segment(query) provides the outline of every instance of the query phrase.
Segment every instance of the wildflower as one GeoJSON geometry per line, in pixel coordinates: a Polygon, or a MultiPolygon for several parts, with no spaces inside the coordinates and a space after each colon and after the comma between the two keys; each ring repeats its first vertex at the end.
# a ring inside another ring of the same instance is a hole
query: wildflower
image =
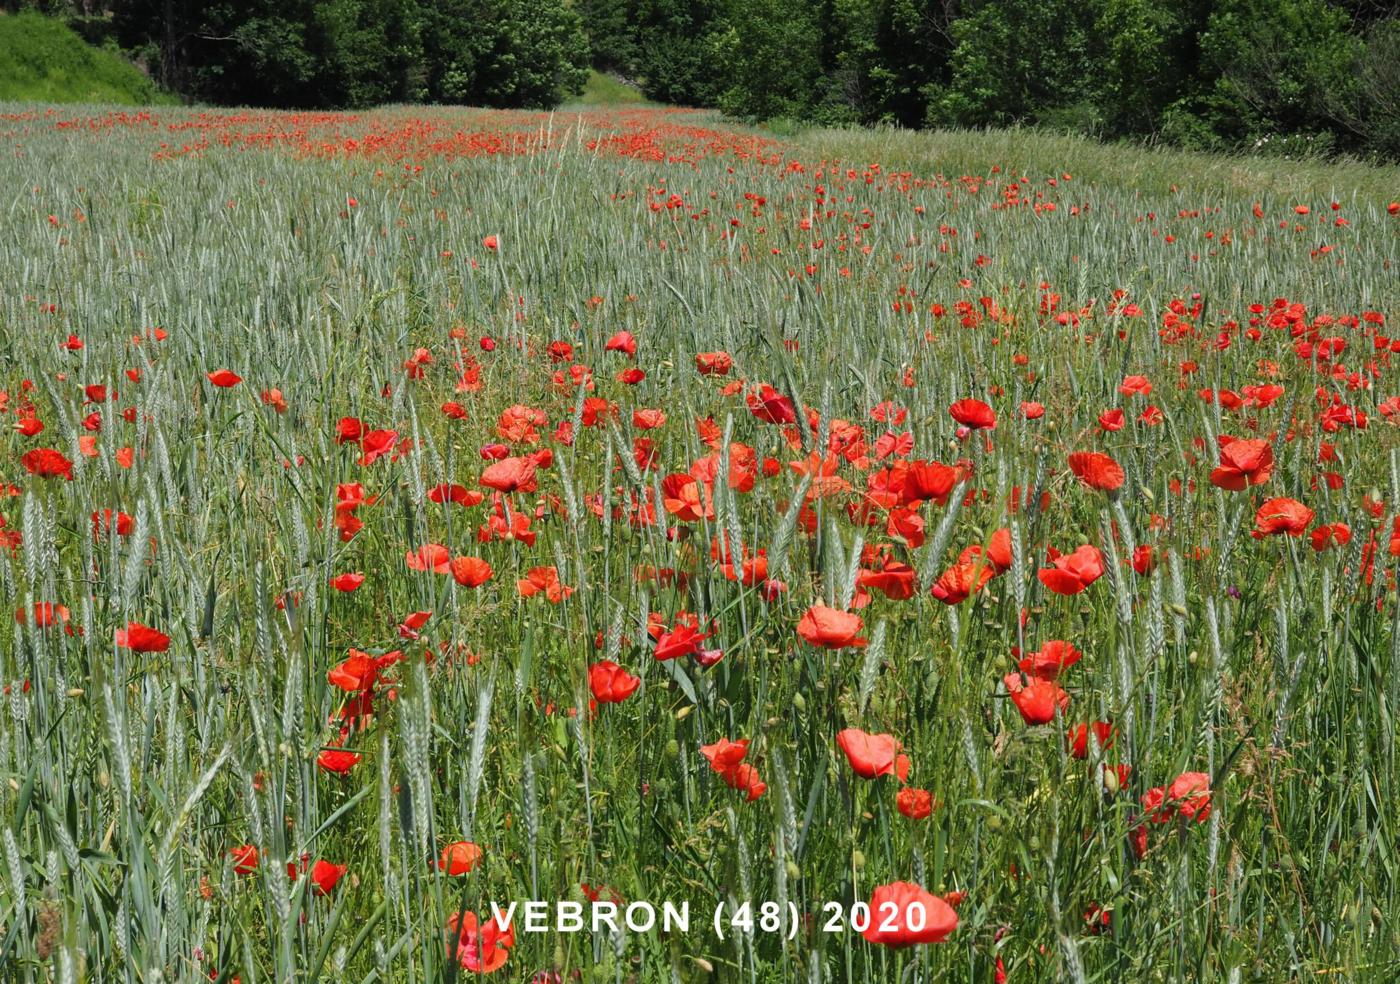
{"type": "Polygon", "coordinates": [[[858,615],[819,605],[812,605],[797,623],[796,632],[809,644],[820,648],[835,649],[865,646],[866,640],[857,637],[864,624],[858,615]]]}
{"type": "Polygon", "coordinates": [[[208,379],[214,386],[222,388],[230,388],[238,385],[243,379],[229,369],[219,369],[206,374],[208,379]]]}
{"type": "Polygon", "coordinates": [[[1315,512],[1293,498],[1281,497],[1268,500],[1260,506],[1256,514],[1255,527],[1251,534],[1255,539],[1270,535],[1285,534],[1291,536],[1301,536],[1315,516],[1315,512]]]}
{"type": "Polygon", "coordinates": [[[873,890],[869,904],[869,926],[861,932],[867,941],[898,949],[918,944],[944,942],[958,926],[958,917],[952,906],[915,883],[907,882],[892,882],[878,886],[873,890]]]}
{"type": "Polygon", "coordinates": [[[639,677],[630,674],[615,662],[604,660],[589,666],[589,685],[594,698],[600,703],[618,703],[624,701],[636,691],[641,681],[639,677]]]}
{"type": "Polygon", "coordinates": [[[847,728],[837,733],[837,742],[856,774],[867,779],[873,779],[886,774],[895,775],[902,782],[907,778],[910,768],[910,760],[902,752],[902,744],[890,734],[873,735],[854,728],[847,728]]]}
{"type": "Polygon", "coordinates": [[[124,630],[120,629],[115,632],[115,645],[119,648],[124,648],[138,653],[167,652],[171,640],[168,636],[151,627],[132,621],[124,630]]]}
{"type": "Polygon", "coordinates": [[[964,398],[953,403],[949,408],[949,412],[956,422],[974,430],[979,429],[994,429],[996,425],[996,415],[992,408],[983,401],[971,398],[964,398]]]}

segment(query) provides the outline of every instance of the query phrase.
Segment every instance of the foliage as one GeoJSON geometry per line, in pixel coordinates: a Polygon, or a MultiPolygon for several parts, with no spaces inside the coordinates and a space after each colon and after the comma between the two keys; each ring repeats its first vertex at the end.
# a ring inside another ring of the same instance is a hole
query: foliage
{"type": "Polygon", "coordinates": [[[1234,144],[1254,143],[1284,135],[1307,136],[1327,134],[1332,128],[1335,107],[1354,105],[1357,89],[1354,68],[1363,43],[1349,33],[1346,15],[1322,0],[1221,0],[1212,12],[1201,40],[1202,61],[1217,77],[1205,89],[1204,113],[1212,131],[1234,144]]]}
{"type": "Polygon", "coordinates": [[[1073,0],[986,0],[973,6],[951,27],[955,44],[950,56],[950,83],[929,108],[930,122],[970,125],[1006,125],[1078,103],[1088,95],[1092,75],[1093,5],[1073,0]]]}
{"type": "Polygon", "coordinates": [[[550,107],[582,88],[588,77],[586,44],[576,12],[560,0],[447,0],[427,6],[423,37],[427,62],[428,96],[433,101],[507,107],[550,107]]]}
{"type": "Polygon", "coordinates": [[[84,102],[135,105],[170,101],[152,82],[118,52],[90,46],[60,22],[31,12],[12,15],[0,14],[0,99],[56,102],[84,102]]]}
{"type": "Polygon", "coordinates": [[[750,0],[737,9],[731,19],[734,41],[727,60],[726,87],[719,100],[719,107],[730,115],[762,119],[804,115],[811,110],[821,74],[820,49],[821,36],[817,21],[818,8],[802,0],[750,0]]]}
{"type": "Polygon", "coordinates": [[[734,30],[726,18],[722,0],[635,0],[631,7],[631,21],[636,31],[635,60],[629,73],[636,76],[648,98],[656,101],[684,105],[715,105],[723,92],[726,48],[734,43],[734,30]]]}

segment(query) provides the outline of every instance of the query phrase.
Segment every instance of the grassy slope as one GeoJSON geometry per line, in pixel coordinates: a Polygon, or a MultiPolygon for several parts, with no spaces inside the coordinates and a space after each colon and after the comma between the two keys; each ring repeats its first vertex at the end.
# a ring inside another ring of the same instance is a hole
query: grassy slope
{"type": "Polygon", "coordinates": [[[649,104],[644,95],[634,86],[614,76],[594,70],[590,72],[590,76],[581,93],[566,102],[567,107],[645,105],[649,104]]]}
{"type": "Polygon", "coordinates": [[[111,103],[131,105],[166,101],[153,83],[118,54],[89,45],[60,21],[30,13],[0,17],[0,99],[48,102],[78,102],[111,103]]]}
{"type": "Polygon", "coordinates": [[[992,163],[1037,176],[1044,172],[1069,172],[1077,181],[1103,188],[1145,194],[1201,193],[1250,200],[1276,198],[1305,203],[1324,197],[1341,201],[1390,201],[1400,195],[1400,166],[1378,167],[1352,161],[1297,161],[1254,156],[1211,154],[1103,143],[1081,136],[1048,134],[1031,130],[926,131],[840,128],[803,130],[789,140],[815,153],[838,156],[857,165],[879,160],[886,169],[912,169],[917,175],[935,172],[950,176],[985,173],[992,163]]]}

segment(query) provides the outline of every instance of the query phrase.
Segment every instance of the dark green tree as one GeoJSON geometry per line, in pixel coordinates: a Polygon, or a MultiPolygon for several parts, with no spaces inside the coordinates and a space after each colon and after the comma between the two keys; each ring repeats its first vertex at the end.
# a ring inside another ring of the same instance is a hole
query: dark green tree
{"type": "Polygon", "coordinates": [[[1350,20],[1344,12],[1322,0],[1219,0],[1201,38],[1202,62],[1198,111],[1211,131],[1228,146],[1286,144],[1290,153],[1332,150],[1340,106],[1355,106],[1359,97],[1355,67],[1364,53],[1364,42],[1350,32],[1350,20]]]}
{"type": "Polygon", "coordinates": [[[714,106],[725,87],[725,57],[731,38],[722,0],[634,0],[633,19],[636,27],[635,70],[644,93],[652,100],[690,106],[714,106]]]}
{"type": "Polygon", "coordinates": [[[632,16],[634,4],[626,0],[579,0],[577,7],[588,40],[590,63],[596,68],[629,76],[634,72],[636,56],[636,35],[632,16]]]}
{"type": "Polygon", "coordinates": [[[819,84],[822,78],[822,36],[811,5],[800,0],[746,0],[735,4],[731,16],[731,42],[728,53],[727,85],[718,102],[721,108],[732,115],[759,119],[809,116],[820,95],[819,84]]]}
{"type": "Polygon", "coordinates": [[[1003,125],[1022,122],[1068,123],[1082,129],[1097,127],[1090,99],[1095,31],[1102,0],[980,0],[952,25],[953,42],[948,86],[930,93],[929,122],[972,126],[1003,125]]]}
{"type": "Polygon", "coordinates": [[[578,14],[563,0],[445,0],[427,7],[423,33],[427,95],[432,101],[504,107],[548,108],[581,89],[587,78],[588,50],[578,14]]]}
{"type": "Polygon", "coordinates": [[[930,95],[948,82],[950,60],[955,41],[952,29],[960,8],[959,0],[874,0],[873,11],[875,56],[870,60],[869,79],[870,97],[877,119],[910,127],[921,127],[928,116],[930,95]]]}

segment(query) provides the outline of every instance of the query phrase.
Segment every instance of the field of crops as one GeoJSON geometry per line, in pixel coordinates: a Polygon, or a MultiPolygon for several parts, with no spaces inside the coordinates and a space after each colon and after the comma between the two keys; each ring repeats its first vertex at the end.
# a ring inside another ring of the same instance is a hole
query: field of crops
{"type": "Polygon", "coordinates": [[[744,131],[709,114],[642,108],[558,114],[388,110],[366,115],[50,109],[0,106],[0,660],[0,979],[8,981],[519,982],[1391,981],[1400,967],[1400,786],[1395,745],[1400,643],[1400,170],[1162,155],[1030,134],[744,131]],[[659,924],[666,907],[689,910],[689,926],[659,924]]]}

